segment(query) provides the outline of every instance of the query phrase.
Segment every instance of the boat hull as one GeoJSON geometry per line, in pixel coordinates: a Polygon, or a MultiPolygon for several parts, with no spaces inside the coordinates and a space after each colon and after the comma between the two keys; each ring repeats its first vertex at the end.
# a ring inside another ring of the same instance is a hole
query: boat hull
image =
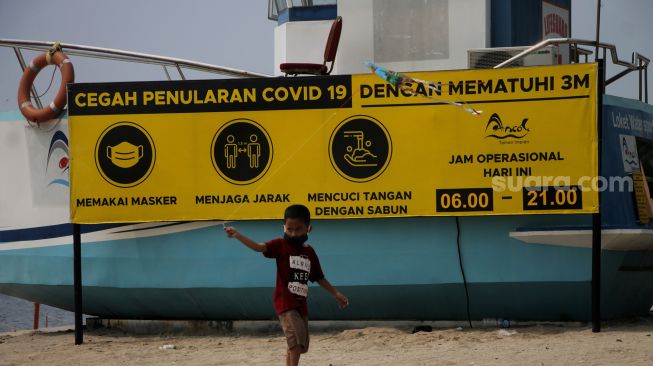
{"type": "MultiPolygon", "coordinates": [[[[514,320],[590,320],[591,307],[592,256],[588,238],[591,226],[591,215],[516,215],[510,216],[448,217],[420,217],[342,220],[315,220],[309,242],[315,247],[328,279],[351,298],[351,306],[342,311],[323,289],[311,288],[309,299],[312,319],[463,319],[502,318],[514,320]]],[[[110,318],[155,319],[274,319],[271,297],[275,280],[275,263],[224,235],[221,221],[82,225],[82,254],[83,307],[86,314],[110,318]]],[[[73,310],[72,225],[69,224],[66,119],[48,130],[28,129],[18,112],[0,115],[0,162],[4,172],[11,172],[0,197],[0,292],[65,309],[73,310]]],[[[632,191],[601,192],[604,236],[606,245],[602,251],[601,316],[605,319],[647,315],[653,302],[653,224],[638,224],[632,191]]],[[[610,115],[634,113],[642,120],[653,121],[653,107],[607,96],[604,113],[603,171],[605,175],[626,176],[619,146],[620,135],[628,133],[653,141],[653,131],[626,131],[611,122],[610,115]]],[[[282,222],[274,220],[230,222],[258,242],[282,236],[282,222]]]]}
{"type": "MultiPolygon", "coordinates": [[[[351,298],[352,306],[342,311],[325,291],[317,287],[310,288],[309,305],[312,319],[467,319],[467,302],[471,319],[502,318],[517,320],[590,320],[591,249],[523,243],[506,235],[516,227],[545,221],[552,225],[574,221],[581,225],[588,217],[572,216],[473,217],[459,218],[460,238],[458,243],[455,218],[419,218],[372,220],[316,220],[311,241],[319,255],[327,278],[351,298]]],[[[275,263],[225,237],[220,223],[205,223],[205,227],[165,234],[86,243],[82,245],[83,305],[86,314],[109,318],[162,319],[272,319],[274,315],[271,298],[275,279],[275,263]]],[[[69,310],[73,310],[72,269],[72,244],[47,247],[6,250],[0,251],[0,292],[69,310]]],[[[648,314],[653,296],[653,272],[640,269],[653,266],[653,251],[603,251],[602,315],[605,319],[648,314]]],[[[234,223],[244,232],[259,240],[278,236],[282,225],[276,221],[234,223]]],[[[120,226],[109,230],[124,232],[131,229],[120,226]]],[[[137,229],[131,234],[136,237],[145,230],[137,229]]]]}

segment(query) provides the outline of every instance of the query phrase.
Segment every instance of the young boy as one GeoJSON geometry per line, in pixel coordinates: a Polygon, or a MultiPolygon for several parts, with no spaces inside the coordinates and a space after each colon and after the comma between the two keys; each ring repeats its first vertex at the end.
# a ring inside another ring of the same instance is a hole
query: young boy
{"type": "Polygon", "coordinates": [[[224,230],[229,238],[235,238],[254,251],[262,252],[265,257],[275,258],[277,267],[276,286],[274,293],[274,304],[275,310],[278,315],[287,341],[288,349],[286,357],[286,365],[298,365],[301,354],[307,352],[309,345],[307,296],[308,292],[308,281],[316,282],[334,296],[341,309],[349,305],[348,298],[331,285],[322,272],[317,255],[311,246],[305,243],[312,228],[310,224],[310,212],[308,208],[302,205],[292,205],[286,208],[284,215],[284,238],[273,239],[265,243],[258,243],[241,234],[233,227],[225,227],[224,230]]]}

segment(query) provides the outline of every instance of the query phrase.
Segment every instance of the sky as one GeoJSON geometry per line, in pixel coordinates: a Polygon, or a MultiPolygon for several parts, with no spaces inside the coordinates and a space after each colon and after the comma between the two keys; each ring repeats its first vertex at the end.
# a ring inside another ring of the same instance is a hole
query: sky
{"type": "MultiPolygon", "coordinates": [[[[267,19],[267,0],[184,0],[0,0],[0,38],[62,42],[123,50],[179,58],[267,74],[273,74],[274,29],[277,22],[267,19]]],[[[74,60],[76,80],[84,82],[140,80],[162,80],[166,77],[160,66],[137,65],[79,58],[74,60]]],[[[21,73],[14,51],[10,48],[0,47],[0,111],[16,109],[16,92],[21,73]]],[[[46,68],[37,79],[39,92],[46,89],[52,72],[46,68]]],[[[37,53],[25,53],[26,63],[34,57],[37,53]]],[[[193,78],[192,72],[187,78],[193,78]]]]}
{"type": "MultiPolygon", "coordinates": [[[[651,18],[653,14],[653,0],[602,0],[599,42],[615,44],[620,60],[631,62],[631,52],[637,52],[653,60],[653,22],[651,18]]],[[[571,27],[572,37],[576,38],[592,40],[596,39],[596,20],[597,0],[572,0],[572,23],[571,27]]],[[[630,98],[638,98],[638,72],[631,72],[630,74],[608,86],[607,94],[617,95],[630,98]]],[[[650,65],[648,74],[649,94],[649,104],[653,104],[653,65],[650,65]]],[[[608,77],[623,70],[623,67],[612,66],[608,60],[608,77]]]]}
{"type": "MultiPolygon", "coordinates": [[[[0,38],[55,41],[162,55],[269,74],[274,73],[274,29],[277,23],[267,19],[267,0],[240,0],[236,1],[216,0],[110,0],[0,0],[0,38]]],[[[653,59],[653,23],[650,18],[653,13],[653,0],[602,0],[600,41],[616,44],[620,59],[630,61],[631,53],[635,51],[653,59]]],[[[95,60],[73,60],[78,82],[139,80],[162,80],[165,76],[160,66],[138,66],[95,60]]],[[[12,49],[0,47],[0,111],[16,109],[16,90],[21,72],[12,49]]],[[[596,0],[572,0],[572,37],[595,40],[596,0]]],[[[608,94],[637,98],[637,73],[632,73],[608,87],[608,94]]],[[[52,74],[44,71],[37,80],[37,89],[46,90],[52,74]]],[[[607,66],[609,76],[623,69],[607,66]]],[[[26,52],[25,57],[29,62],[37,53],[26,52]]],[[[653,92],[653,71],[648,77],[653,92]]],[[[653,104],[653,95],[648,101],[653,104]]]]}

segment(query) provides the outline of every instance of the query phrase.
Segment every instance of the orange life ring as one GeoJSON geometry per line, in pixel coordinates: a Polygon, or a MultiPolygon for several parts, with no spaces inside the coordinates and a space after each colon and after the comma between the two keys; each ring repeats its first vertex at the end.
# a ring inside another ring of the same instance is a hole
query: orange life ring
{"type": "Polygon", "coordinates": [[[62,51],[57,51],[50,55],[48,52],[43,53],[30,62],[29,66],[24,71],[20,80],[17,99],[20,110],[27,120],[34,122],[44,122],[54,118],[61,113],[67,102],[66,88],[66,84],[74,82],[74,68],[68,57],[62,51]],[[34,80],[41,69],[51,64],[56,65],[60,70],[62,78],[60,87],[54,99],[49,105],[39,109],[35,108],[31,102],[30,94],[34,80]]]}

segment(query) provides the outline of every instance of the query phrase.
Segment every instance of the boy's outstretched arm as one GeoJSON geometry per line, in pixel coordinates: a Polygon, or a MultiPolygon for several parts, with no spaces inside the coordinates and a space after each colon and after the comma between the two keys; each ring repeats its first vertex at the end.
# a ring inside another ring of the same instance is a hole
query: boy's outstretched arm
{"type": "Polygon", "coordinates": [[[338,303],[338,304],[341,309],[346,307],[349,305],[349,301],[347,297],[330,284],[330,282],[325,278],[321,278],[323,279],[317,280],[318,284],[326,290],[331,294],[332,294],[338,303]]]}
{"type": "Polygon", "coordinates": [[[242,243],[249,248],[257,252],[265,252],[267,247],[264,243],[259,243],[243,235],[237,231],[235,227],[229,226],[223,228],[225,232],[229,238],[236,238],[242,243]]]}

